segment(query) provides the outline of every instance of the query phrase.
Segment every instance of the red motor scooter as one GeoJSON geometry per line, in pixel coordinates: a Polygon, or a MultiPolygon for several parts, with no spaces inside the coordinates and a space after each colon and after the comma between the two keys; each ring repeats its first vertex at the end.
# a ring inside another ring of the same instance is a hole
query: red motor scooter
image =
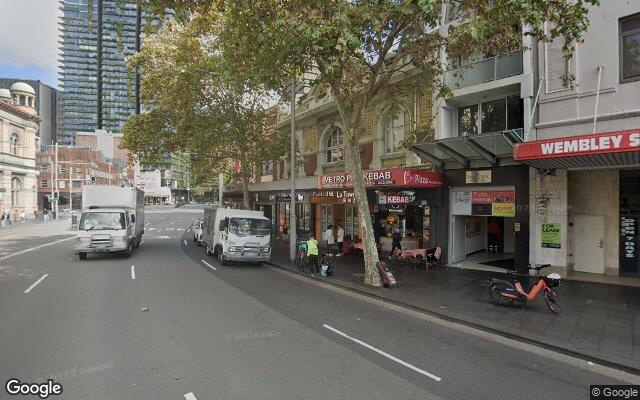
{"type": "Polygon", "coordinates": [[[557,315],[560,311],[560,307],[558,295],[554,288],[559,286],[561,277],[556,273],[552,273],[544,277],[540,271],[544,268],[550,267],[549,263],[535,267],[529,266],[529,270],[537,271],[535,275],[538,279],[533,285],[528,293],[523,289],[522,285],[516,278],[514,269],[509,271],[512,275],[512,282],[498,279],[492,279],[489,288],[490,296],[497,305],[508,306],[515,301],[520,302],[523,310],[527,303],[537,298],[539,294],[543,293],[545,302],[550,311],[557,315]]]}

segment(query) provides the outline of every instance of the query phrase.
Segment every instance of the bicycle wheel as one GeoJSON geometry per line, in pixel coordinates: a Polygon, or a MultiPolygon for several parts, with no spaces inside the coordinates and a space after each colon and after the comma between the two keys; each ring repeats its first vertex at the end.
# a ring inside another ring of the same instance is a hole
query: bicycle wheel
{"type": "Polygon", "coordinates": [[[544,298],[546,304],[550,311],[554,313],[555,314],[559,314],[560,312],[561,306],[559,301],[559,297],[557,293],[551,290],[545,291],[544,298]]]}
{"type": "Polygon", "coordinates": [[[502,291],[499,285],[493,284],[495,285],[490,285],[489,288],[490,295],[493,301],[497,304],[503,306],[508,306],[512,304],[514,300],[514,299],[502,296],[502,291]]]}

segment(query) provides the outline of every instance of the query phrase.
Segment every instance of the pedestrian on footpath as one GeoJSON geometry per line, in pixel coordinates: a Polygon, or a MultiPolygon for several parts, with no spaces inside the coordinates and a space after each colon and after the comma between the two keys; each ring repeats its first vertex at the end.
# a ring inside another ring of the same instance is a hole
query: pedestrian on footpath
{"type": "Polygon", "coordinates": [[[20,214],[19,213],[21,223],[24,223],[26,219],[26,214],[23,209],[23,212],[22,210],[20,214]]]}
{"type": "Polygon", "coordinates": [[[313,233],[310,233],[307,242],[307,254],[308,260],[312,273],[316,273],[319,271],[317,259],[318,259],[318,242],[315,238],[313,233]]]}
{"type": "Polygon", "coordinates": [[[323,241],[324,239],[327,243],[327,248],[328,252],[334,251],[334,246],[335,242],[333,229],[333,225],[329,224],[324,234],[323,241]]]}
{"type": "Polygon", "coordinates": [[[337,256],[339,256],[343,255],[344,251],[343,245],[344,239],[344,230],[341,224],[338,224],[337,231],[337,244],[338,249],[337,256]]]}
{"type": "Polygon", "coordinates": [[[400,230],[397,226],[393,228],[392,233],[392,242],[391,255],[393,255],[396,248],[401,252],[402,250],[401,244],[402,236],[400,230]]]}
{"type": "Polygon", "coordinates": [[[5,223],[6,213],[3,211],[0,217],[0,226],[4,227],[5,225],[5,223]]]}

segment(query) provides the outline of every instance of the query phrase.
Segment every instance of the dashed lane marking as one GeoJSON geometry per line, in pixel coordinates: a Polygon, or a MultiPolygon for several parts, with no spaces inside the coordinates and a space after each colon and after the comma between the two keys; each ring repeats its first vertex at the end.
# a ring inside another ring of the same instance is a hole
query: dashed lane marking
{"type": "Polygon", "coordinates": [[[186,394],[185,393],[184,398],[187,400],[197,400],[197,399],[193,393],[191,392],[190,392],[186,394]]]}
{"type": "Polygon", "coordinates": [[[34,288],[48,276],[48,274],[45,274],[41,277],[24,291],[25,294],[28,293],[34,288]]]}
{"type": "Polygon", "coordinates": [[[136,279],[135,272],[135,267],[133,264],[130,268],[131,272],[131,279],[134,280],[136,279]]]}
{"type": "Polygon", "coordinates": [[[215,271],[217,271],[217,268],[216,268],[204,260],[201,260],[201,262],[202,262],[210,268],[215,271]]]}
{"type": "Polygon", "coordinates": [[[355,338],[350,336],[345,333],[338,330],[324,323],[323,327],[330,330],[335,333],[348,339],[379,354],[404,366],[413,370],[434,380],[440,382],[442,378],[421,369],[396,357],[377,348],[367,343],[355,338]]]}

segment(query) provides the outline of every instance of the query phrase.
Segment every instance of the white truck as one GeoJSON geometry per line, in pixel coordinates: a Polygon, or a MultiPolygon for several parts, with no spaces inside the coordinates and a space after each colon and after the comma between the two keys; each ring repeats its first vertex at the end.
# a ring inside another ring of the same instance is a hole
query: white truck
{"type": "Polygon", "coordinates": [[[75,246],[74,251],[81,260],[85,260],[88,253],[110,253],[115,252],[122,253],[128,257],[132,254],[135,247],[139,247],[144,231],[144,194],[142,190],[132,187],[85,185],[82,191],[82,212],[79,219],[75,246]]]}
{"type": "Polygon", "coordinates": [[[241,261],[259,263],[271,260],[271,221],[263,216],[261,211],[255,211],[209,207],[205,207],[204,212],[202,237],[208,256],[217,256],[221,265],[227,265],[231,261],[241,261]]]}

